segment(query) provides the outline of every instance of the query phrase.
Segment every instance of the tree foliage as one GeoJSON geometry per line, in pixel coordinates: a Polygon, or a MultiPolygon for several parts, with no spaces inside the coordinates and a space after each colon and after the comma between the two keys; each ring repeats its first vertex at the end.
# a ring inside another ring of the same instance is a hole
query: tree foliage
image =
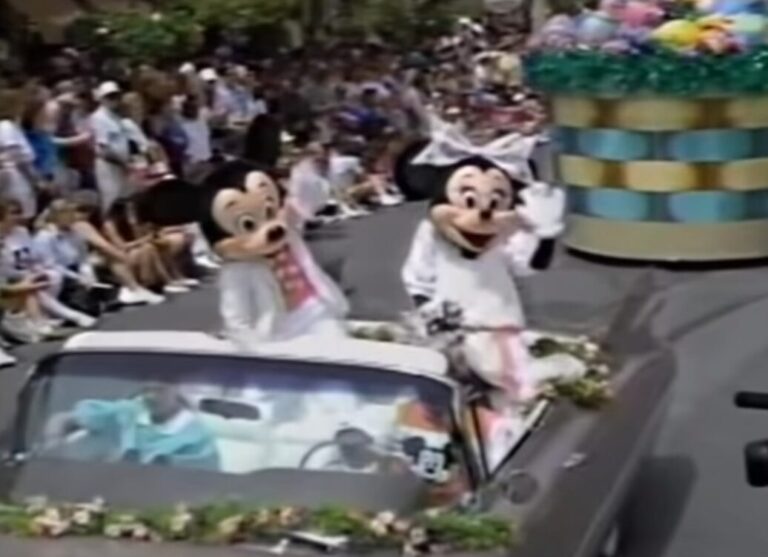
{"type": "Polygon", "coordinates": [[[297,14],[301,0],[172,0],[160,11],[151,11],[144,9],[136,9],[95,13],[80,19],[70,28],[69,39],[77,46],[98,50],[134,62],[159,62],[183,58],[194,54],[203,44],[204,31],[211,27],[245,30],[278,23],[297,14]]]}
{"type": "Polygon", "coordinates": [[[455,21],[457,15],[461,15],[462,10],[456,0],[350,0],[337,20],[337,29],[346,34],[365,35],[375,35],[389,39],[399,44],[407,44],[421,37],[442,33],[448,30],[455,21]]]}

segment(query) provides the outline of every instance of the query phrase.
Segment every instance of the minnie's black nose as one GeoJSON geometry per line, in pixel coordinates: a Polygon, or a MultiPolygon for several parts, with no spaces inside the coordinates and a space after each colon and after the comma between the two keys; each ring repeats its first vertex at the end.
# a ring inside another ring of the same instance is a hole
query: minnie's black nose
{"type": "Polygon", "coordinates": [[[489,221],[492,219],[493,215],[493,211],[490,209],[485,209],[480,212],[480,219],[484,221],[489,221]]]}
{"type": "Polygon", "coordinates": [[[285,228],[281,226],[278,226],[271,229],[267,234],[267,239],[270,243],[274,243],[279,241],[285,238],[286,234],[285,228]]]}

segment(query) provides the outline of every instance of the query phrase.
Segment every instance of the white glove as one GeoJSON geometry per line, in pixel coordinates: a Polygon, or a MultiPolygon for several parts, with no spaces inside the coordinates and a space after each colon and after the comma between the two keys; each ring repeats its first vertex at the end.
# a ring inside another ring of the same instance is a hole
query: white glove
{"type": "Polygon", "coordinates": [[[564,230],[564,218],[566,207],[566,197],[562,189],[553,187],[543,182],[535,182],[520,193],[524,204],[517,209],[519,213],[533,228],[533,233],[541,239],[551,239],[560,235],[564,230]]]}

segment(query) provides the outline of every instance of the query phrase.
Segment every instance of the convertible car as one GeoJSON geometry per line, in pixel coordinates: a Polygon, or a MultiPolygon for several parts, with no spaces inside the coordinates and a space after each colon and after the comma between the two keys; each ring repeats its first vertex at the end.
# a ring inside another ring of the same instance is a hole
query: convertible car
{"type": "MultiPolygon", "coordinates": [[[[328,345],[310,341],[266,345],[254,354],[237,355],[227,341],[200,332],[85,333],[70,340],[60,352],[37,363],[20,394],[15,414],[4,435],[0,487],[4,500],[19,501],[41,495],[55,502],[84,502],[100,496],[118,509],[168,508],[182,501],[192,505],[223,501],[307,508],[333,506],[374,512],[389,510],[404,516],[425,508],[460,506],[519,524],[522,540],[511,550],[515,557],[591,557],[620,555],[622,518],[637,473],[651,447],[664,412],[675,364],[668,352],[634,324],[632,304],[610,326],[611,334],[601,339],[613,356],[612,401],[600,410],[586,411],[564,402],[540,402],[523,420],[499,433],[478,426],[483,408],[465,387],[452,380],[449,362],[441,353],[425,347],[353,338],[328,345]]],[[[0,553],[20,557],[226,557],[265,552],[255,547],[224,547],[139,543],[83,538],[48,540],[1,536],[0,553]]],[[[307,555],[318,551],[316,545],[289,545],[285,553],[307,555]]]]}

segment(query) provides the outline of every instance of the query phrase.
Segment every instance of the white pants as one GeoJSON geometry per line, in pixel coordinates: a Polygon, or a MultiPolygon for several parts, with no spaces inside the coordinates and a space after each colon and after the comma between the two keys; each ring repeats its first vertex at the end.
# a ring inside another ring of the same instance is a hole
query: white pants
{"type": "Polygon", "coordinates": [[[122,168],[103,159],[98,158],[95,165],[97,186],[100,194],[102,211],[105,215],[117,200],[127,196],[133,191],[127,174],[122,168]]]}
{"type": "Polygon", "coordinates": [[[42,292],[38,294],[38,300],[42,309],[48,314],[54,318],[63,319],[67,321],[71,321],[76,323],[84,318],[91,317],[68,306],[59,301],[56,297],[52,296],[47,292],[42,292]]]}
{"type": "Polygon", "coordinates": [[[521,334],[509,332],[483,332],[468,333],[464,341],[462,352],[467,364],[473,372],[486,382],[499,390],[492,398],[496,407],[502,405],[498,402],[505,399],[511,404],[526,403],[535,399],[544,383],[559,378],[571,378],[581,376],[586,371],[583,363],[571,356],[560,354],[541,359],[533,358],[521,334]]]}

